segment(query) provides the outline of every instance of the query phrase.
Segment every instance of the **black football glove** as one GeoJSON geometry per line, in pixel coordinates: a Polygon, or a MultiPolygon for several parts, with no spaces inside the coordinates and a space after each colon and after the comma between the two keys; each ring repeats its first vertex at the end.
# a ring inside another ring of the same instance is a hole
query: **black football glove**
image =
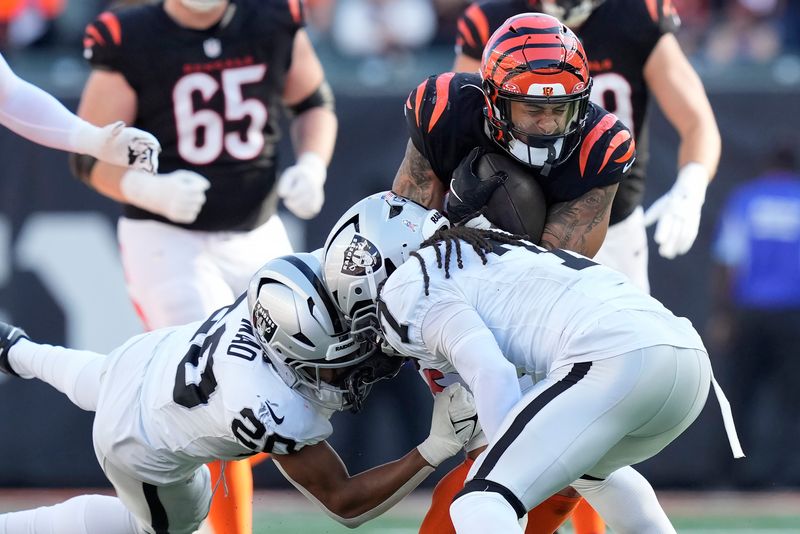
{"type": "Polygon", "coordinates": [[[486,151],[481,147],[476,147],[463,159],[452,175],[446,209],[449,220],[455,224],[464,224],[471,219],[480,215],[496,189],[507,180],[508,176],[504,171],[500,171],[488,177],[481,179],[477,174],[477,164],[486,151]]]}

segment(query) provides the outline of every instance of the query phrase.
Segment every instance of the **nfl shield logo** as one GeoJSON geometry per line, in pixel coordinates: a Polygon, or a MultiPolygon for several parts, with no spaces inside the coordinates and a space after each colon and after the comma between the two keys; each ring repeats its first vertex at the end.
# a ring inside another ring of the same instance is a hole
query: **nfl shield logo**
{"type": "Polygon", "coordinates": [[[214,38],[210,38],[203,42],[204,53],[210,58],[214,58],[218,57],[221,53],[221,43],[218,39],[214,38]]]}

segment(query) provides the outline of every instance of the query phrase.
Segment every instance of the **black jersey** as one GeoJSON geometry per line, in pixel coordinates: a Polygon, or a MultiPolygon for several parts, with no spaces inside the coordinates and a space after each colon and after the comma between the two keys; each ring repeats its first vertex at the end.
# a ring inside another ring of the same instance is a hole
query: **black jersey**
{"type": "MultiPolygon", "coordinates": [[[[631,173],[620,186],[612,206],[611,219],[612,224],[625,218],[641,203],[644,191],[645,172],[648,156],[647,112],[649,93],[643,74],[644,65],[659,39],[666,33],[675,31],[680,23],[671,1],[655,0],[606,0],[597,7],[580,27],[572,29],[581,40],[588,58],[593,82],[591,100],[614,114],[634,132],[638,156],[631,173]]],[[[490,35],[511,16],[526,12],[541,12],[539,0],[490,0],[468,6],[458,23],[457,50],[469,57],[479,59],[490,35]]]]}
{"type": "MultiPolygon", "coordinates": [[[[272,192],[276,177],[276,144],[280,136],[278,122],[282,106],[282,96],[296,32],[303,24],[302,2],[298,0],[232,0],[232,8],[217,25],[204,31],[183,28],[167,15],[162,2],[119,9],[103,13],[86,29],[85,54],[93,67],[121,73],[137,94],[137,115],[135,126],[154,134],[161,142],[160,173],[187,168],[207,177],[211,183],[206,202],[196,221],[184,227],[210,231],[251,229],[263,222],[276,210],[277,198],[272,192]]],[[[124,215],[137,219],[168,220],[128,204],[124,215]]]]}
{"type": "MultiPolygon", "coordinates": [[[[430,77],[411,92],[405,106],[405,117],[410,136],[417,150],[427,159],[436,175],[448,188],[453,171],[474,147],[481,146],[490,151],[499,152],[503,150],[488,136],[484,116],[485,100],[480,85],[480,75],[468,73],[445,73],[430,77]]],[[[552,169],[547,177],[531,168],[531,174],[543,188],[548,205],[575,199],[592,189],[619,183],[630,168],[636,155],[630,131],[612,114],[589,102],[586,122],[580,143],[567,160],[552,169]]]]}

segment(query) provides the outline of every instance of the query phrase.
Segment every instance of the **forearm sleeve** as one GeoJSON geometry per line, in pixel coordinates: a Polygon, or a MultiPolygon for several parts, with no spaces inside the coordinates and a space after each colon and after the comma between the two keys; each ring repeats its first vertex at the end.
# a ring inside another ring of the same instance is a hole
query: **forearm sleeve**
{"type": "Polygon", "coordinates": [[[432,352],[442,354],[451,362],[473,393],[480,423],[488,439],[492,440],[507,414],[522,396],[515,367],[505,358],[492,333],[475,310],[465,302],[454,301],[434,305],[428,313],[423,324],[423,338],[426,345],[432,352]]]}
{"type": "Polygon", "coordinates": [[[330,517],[341,524],[349,528],[356,528],[364,523],[381,515],[400,501],[414,489],[434,471],[434,467],[426,466],[422,468],[393,494],[387,499],[373,508],[353,518],[346,518],[339,515],[329,509],[319,500],[314,495],[292,479],[282,468],[279,462],[274,462],[277,467],[288,481],[312,502],[318,506],[330,517]]]}
{"type": "Polygon", "coordinates": [[[85,153],[80,147],[78,131],[93,127],[72,113],[51,95],[16,76],[4,59],[0,55],[0,124],[20,135],[32,141],[45,146],[70,152],[85,153]]]}

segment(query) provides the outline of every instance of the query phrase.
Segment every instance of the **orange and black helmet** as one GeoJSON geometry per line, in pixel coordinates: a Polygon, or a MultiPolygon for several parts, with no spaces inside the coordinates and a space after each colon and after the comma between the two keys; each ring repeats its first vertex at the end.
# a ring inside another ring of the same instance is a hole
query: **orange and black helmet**
{"type": "Polygon", "coordinates": [[[492,34],[484,50],[481,66],[482,86],[487,102],[485,113],[490,132],[495,141],[512,156],[529,165],[542,168],[545,174],[554,166],[566,160],[579,143],[586,117],[591,84],[588,63],[582,44],[572,31],[552,16],[536,13],[525,13],[510,18],[492,34]],[[560,130],[544,134],[527,131],[514,121],[511,102],[521,102],[529,106],[558,106],[563,118],[560,130]]]}

